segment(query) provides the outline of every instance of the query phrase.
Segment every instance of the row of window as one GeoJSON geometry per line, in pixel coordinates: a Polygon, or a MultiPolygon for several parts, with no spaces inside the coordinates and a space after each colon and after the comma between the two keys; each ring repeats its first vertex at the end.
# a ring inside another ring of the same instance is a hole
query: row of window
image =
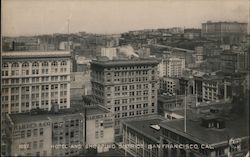
{"type": "Polygon", "coordinates": [[[65,124],[65,127],[68,127],[79,126],[80,122],[83,122],[78,119],[77,119],[75,120],[66,121],[65,123],[63,122],[55,122],[53,125],[53,126],[55,129],[63,127],[65,124]]]}
{"type": "MultiPolygon", "coordinates": [[[[127,112],[117,113],[115,114],[115,118],[128,117],[136,115],[139,115],[148,114],[149,110],[148,112],[148,109],[144,109],[146,110],[140,110],[127,112]]],[[[154,113],[155,111],[155,109],[151,109],[151,112],[154,113]]],[[[114,125],[118,125],[120,124],[116,124],[114,125]]]]}
{"type": "MultiPolygon", "coordinates": [[[[129,110],[136,109],[134,108],[139,109],[143,107],[144,108],[148,107],[148,103],[142,103],[144,104],[140,104],[125,106],[120,106],[122,107],[118,106],[113,109],[116,111],[120,111],[120,109],[123,111],[128,109],[129,107],[129,110]]],[[[154,105],[154,103],[151,104],[154,105]]]]}
{"type": "MultiPolygon", "coordinates": [[[[115,67],[114,70],[128,70],[131,69],[129,70],[140,69],[151,68],[151,66],[143,65],[145,66],[125,66],[119,67],[115,67]]],[[[111,68],[107,68],[107,70],[111,70],[111,68]]]]}
{"type": "MultiPolygon", "coordinates": [[[[8,72],[10,71],[4,70],[2,72],[2,76],[19,76],[20,74],[22,75],[24,76],[29,75],[47,74],[49,74],[49,69],[42,69],[41,73],[40,74],[39,69],[33,69],[30,71],[27,69],[23,70],[22,69],[21,73],[19,73],[19,70],[11,70],[11,73],[8,72]]],[[[58,68],[51,68],[51,74],[57,73],[59,72],[58,68]]],[[[60,68],[60,72],[63,73],[67,72],[67,68],[60,68]]]]}
{"type": "Polygon", "coordinates": [[[27,130],[22,130],[21,133],[21,138],[30,138],[31,136],[35,137],[39,136],[43,136],[44,135],[44,131],[43,128],[36,129],[36,128],[32,130],[31,129],[27,130]]]}
{"type": "MultiPolygon", "coordinates": [[[[117,105],[121,104],[125,104],[127,102],[131,103],[143,101],[147,101],[148,99],[148,97],[135,97],[137,98],[133,98],[125,99],[115,100],[114,104],[115,103],[117,105]]],[[[156,97],[154,95],[150,98],[154,99],[156,97]]],[[[110,104],[111,102],[112,101],[108,100],[107,103],[110,104]]]]}
{"type": "MultiPolygon", "coordinates": [[[[29,94],[28,96],[24,95],[26,96],[21,96],[26,100],[22,100],[21,103],[22,108],[27,107],[28,109],[30,105],[29,104],[29,94]]],[[[30,99],[32,100],[31,105],[33,107],[39,107],[39,102],[38,95],[33,95],[35,98],[30,99]]],[[[17,98],[13,100],[11,100],[11,106],[12,108],[17,107],[18,109],[19,105],[19,101],[18,101],[19,96],[17,96],[17,98]]],[[[8,101],[8,96],[3,96],[2,98],[2,102],[4,102],[5,104],[2,105],[2,108],[8,108],[8,103],[6,103],[8,101]]],[[[47,107],[49,104],[49,100],[42,100],[41,103],[42,106],[46,105],[47,107]]],[[[67,98],[61,98],[60,100],[60,104],[66,104],[67,102],[67,98]]],[[[53,99],[52,98],[51,103],[57,103],[57,99],[53,99]]]]}
{"type": "Polygon", "coordinates": [[[98,131],[95,132],[95,137],[96,139],[101,138],[105,137],[104,136],[104,131],[102,130],[98,131]]]}
{"type": "MultiPolygon", "coordinates": [[[[29,92],[30,90],[30,86],[24,86],[26,87],[21,87],[21,91],[22,93],[29,92]]],[[[11,90],[11,94],[18,93],[19,93],[19,87],[14,87],[10,88],[11,90]]],[[[32,93],[37,92],[39,92],[39,86],[31,86],[31,89],[32,93]]],[[[46,91],[49,90],[49,85],[41,85],[41,89],[42,91],[46,91]]],[[[52,90],[58,89],[59,85],[57,84],[52,84],[50,87],[51,91],[52,90]]],[[[67,89],[67,84],[60,84],[60,89],[61,91],[65,89],[67,89]]],[[[3,93],[4,94],[8,94],[8,90],[9,92],[8,88],[4,88],[2,89],[3,93]]]]}
{"type": "MultiPolygon", "coordinates": [[[[134,78],[135,77],[131,78],[116,78],[112,80],[113,79],[107,78],[107,82],[112,82],[116,83],[120,82],[124,83],[129,82],[129,83],[134,82],[139,82],[144,81],[142,82],[148,81],[148,77],[138,77],[134,78]]],[[[154,80],[155,79],[152,75],[152,80],[154,80]]]]}
{"type": "MultiPolygon", "coordinates": [[[[120,76],[125,77],[123,76],[127,76],[142,75],[147,75],[148,73],[148,71],[144,70],[142,71],[135,71],[121,72],[114,72],[114,75],[113,76],[118,77],[120,76]]],[[[105,75],[110,76],[112,76],[112,75],[113,74],[109,72],[105,75]]],[[[153,69],[151,73],[154,74],[154,70],[153,69]]]]}
{"type": "MultiPolygon", "coordinates": [[[[9,64],[7,63],[3,63],[2,66],[4,68],[8,68],[8,67],[14,68],[18,68],[20,64],[16,62],[14,63],[13,63],[9,66],[9,64]]],[[[65,61],[60,61],[62,62],[58,61],[53,61],[52,63],[51,61],[51,66],[59,66],[57,65],[66,66],[67,64],[67,62],[65,61]]],[[[41,65],[43,67],[47,67],[49,66],[49,62],[45,61],[46,62],[42,62],[41,65]]],[[[30,64],[28,62],[25,62],[20,65],[23,67],[29,67],[30,64]]],[[[39,63],[37,62],[33,62],[32,64],[31,62],[31,66],[34,67],[39,67],[39,63]]]]}
{"type": "MultiPolygon", "coordinates": [[[[115,91],[121,91],[119,90],[125,91],[129,89],[130,90],[139,89],[143,89],[141,88],[146,89],[148,88],[148,84],[137,84],[135,85],[129,85],[115,86],[115,91]]],[[[110,87],[107,87],[107,90],[110,90],[110,87]]],[[[152,84],[152,87],[154,87],[154,84],[152,84]]]]}
{"type": "MultiPolygon", "coordinates": [[[[131,92],[123,92],[119,93],[121,92],[117,92],[113,95],[118,96],[122,95],[125,96],[129,96],[127,95],[132,96],[147,96],[148,95],[148,91],[133,91],[131,92]]],[[[155,94],[155,90],[152,90],[152,95],[155,94]]],[[[109,94],[108,92],[107,97],[111,96],[110,92],[109,94]]]]}

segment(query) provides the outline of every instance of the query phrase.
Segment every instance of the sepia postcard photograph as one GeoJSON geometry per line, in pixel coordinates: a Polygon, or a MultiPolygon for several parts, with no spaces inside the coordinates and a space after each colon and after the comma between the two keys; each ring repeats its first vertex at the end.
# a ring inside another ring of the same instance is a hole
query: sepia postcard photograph
{"type": "Polygon", "coordinates": [[[250,50],[250,0],[1,0],[1,53],[0,57],[1,75],[1,100],[1,147],[0,156],[7,157],[35,157],[62,157],[67,156],[78,157],[250,157],[249,145],[250,141],[249,132],[250,50]]]}

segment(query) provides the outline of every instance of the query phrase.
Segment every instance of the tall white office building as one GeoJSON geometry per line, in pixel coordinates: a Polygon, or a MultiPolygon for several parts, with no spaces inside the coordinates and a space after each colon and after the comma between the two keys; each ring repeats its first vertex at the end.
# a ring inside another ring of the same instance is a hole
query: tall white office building
{"type": "Polygon", "coordinates": [[[30,52],[2,52],[2,102],[1,106],[2,110],[2,113],[12,113],[27,112],[35,108],[41,108],[46,110],[50,110],[53,103],[58,103],[60,108],[70,108],[70,78],[71,56],[70,52],[66,51],[46,52],[30,52]]]}

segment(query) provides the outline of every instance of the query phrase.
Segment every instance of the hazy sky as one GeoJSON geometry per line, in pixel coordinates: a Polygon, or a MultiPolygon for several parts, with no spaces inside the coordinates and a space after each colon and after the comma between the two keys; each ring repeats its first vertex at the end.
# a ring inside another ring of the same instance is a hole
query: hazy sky
{"type": "Polygon", "coordinates": [[[2,31],[4,36],[29,35],[43,34],[60,33],[67,33],[67,20],[70,19],[70,32],[76,32],[83,31],[95,33],[118,33],[130,30],[134,30],[151,28],[184,27],[192,27],[196,28],[201,27],[201,23],[208,20],[217,21],[232,21],[249,22],[249,6],[250,0],[102,0],[104,1],[98,0],[2,0],[2,31]]]}

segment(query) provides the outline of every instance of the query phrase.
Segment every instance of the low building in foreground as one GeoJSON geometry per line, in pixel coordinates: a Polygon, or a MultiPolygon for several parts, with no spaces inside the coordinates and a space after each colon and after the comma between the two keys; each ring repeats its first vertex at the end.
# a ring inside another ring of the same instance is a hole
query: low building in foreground
{"type": "Polygon", "coordinates": [[[249,148],[249,128],[247,119],[243,118],[242,116],[230,115],[226,115],[220,116],[204,116],[203,118],[189,119],[186,122],[186,132],[184,126],[184,119],[178,119],[170,121],[165,121],[160,124],[161,136],[161,144],[170,147],[172,144],[172,148],[166,149],[162,149],[161,156],[165,156],[169,157],[173,156],[178,157],[206,157],[245,156],[249,148]]]}
{"type": "Polygon", "coordinates": [[[153,156],[162,157],[222,157],[229,156],[227,157],[245,156],[249,148],[249,126],[247,118],[243,115],[238,115],[232,112],[232,105],[228,103],[222,103],[218,104],[213,104],[207,105],[201,104],[198,106],[191,107],[186,110],[186,119],[185,116],[185,111],[182,109],[176,110],[171,113],[179,116],[177,117],[168,119],[158,116],[145,117],[140,119],[123,121],[123,142],[121,146],[125,151],[125,155],[131,155],[137,157],[155,157],[153,156]]]}
{"type": "Polygon", "coordinates": [[[7,118],[8,124],[7,139],[10,146],[9,155],[14,156],[72,156],[84,153],[85,148],[93,147],[99,152],[107,151],[109,149],[99,148],[96,146],[106,144],[113,144],[114,140],[114,130],[113,126],[114,122],[113,115],[111,112],[100,106],[96,107],[86,108],[81,110],[71,109],[64,109],[58,110],[56,107],[51,111],[33,110],[29,113],[24,113],[10,114],[7,118]]]}
{"type": "Polygon", "coordinates": [[[122,148],[124,148],[125,152],[125,156],[128,154],[133,156],[136,157],[157,157],[161,154],[160,153],[158,148],[151,148],[155,145],[160,144],[160,129],[159,125],[164,119],[163,117],[159,116],[153,116],[149,117],[135,120],[124,121],[123,124],[123,137],[122,148]]]}

